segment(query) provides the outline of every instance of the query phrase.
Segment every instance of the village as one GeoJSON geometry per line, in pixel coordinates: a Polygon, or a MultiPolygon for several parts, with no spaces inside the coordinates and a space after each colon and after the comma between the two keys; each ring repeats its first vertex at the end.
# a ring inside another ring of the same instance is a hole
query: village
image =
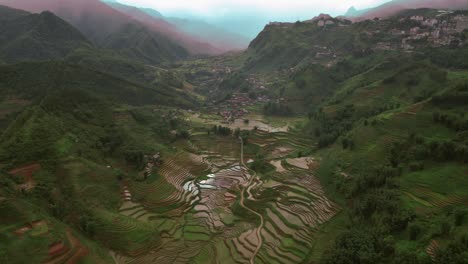
{"type": "MultiPolygon", "coordinates": [[[[402,18],[398,21],[400,25],[389,30],[390,34],[395,37],[402,38],[398,45],[392,41],[379,41],[372,50],[395,50],[402,49],[409,52],[413,50],[417,49],[418,43],[427,43],[434,47],[448,46],[455,47],[461,47],[468,44],[468,40],[460,37],[461,33],[468,29],[468,16],[461,14],[456,14],[452,11],[444,10],[437,10],[438,15],[427,17],[416,15],[402,18]],[[407,23],[418,24],[408,29],[403,29],[407,23]]],[[[309,20],[303,21],[306,24],[311,24],[324,29],[335,26],[342,27],[347,27],[353,22],[342,17],[338,17],[334,18],[326,14],[322,14],[309,20]]],[[[373,20],[366,20],[370,23],[379,23],[378,30],[365,30],[361,32],[371,37],[374,37],[389,29],[385,27],[391,24],[388,19],[381,18],[377,18],[373,20]]],[[[316,46],[316,59],[335,59],[337,56],[330,47],[326,47],[316,46]]],[[[270,22],[268,26],[277,26],[287,28],[293,27],[295,23],[270,22]]]]}
{"type": "MultiPolygon", "coordinates": [[[[408,19],[410,20],[419,23],[419,26],[412,27],[409,31],[401,31],[401,35],[403,36],[401,48],[407,50],[413,50],[417,42],[421,40],[426,40],[432,47],[449,46],[456,48],[464,46],[464,45],[468,44],[468,40],[463,40],[459,34],[468,29],[468,16],[461,15],[449,16],[451,12],[441,10],[435,18],[426,18],[423,16],[413,16],[408,19]]],[[[403,18],[400,22],[404,22],[403,18]]]]}
{"type": "Polygon", "coordinates": [[[246,93],[234,93],[229,99],[220,104],[216,106],[217,112],[223,119],[222,123],[228,124],[233,122],[237,119],[241,119],[250,113],[247,108],[256,104],[270,102],[270,98],[268,96],[262,95],[257,96],[253,97],[246,93]]]}

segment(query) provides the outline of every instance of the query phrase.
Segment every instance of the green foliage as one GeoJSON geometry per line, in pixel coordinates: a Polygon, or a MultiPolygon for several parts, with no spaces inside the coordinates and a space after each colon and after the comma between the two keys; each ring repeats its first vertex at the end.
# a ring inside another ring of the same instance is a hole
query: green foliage
{"type": "Polygon", "coordinates": [[[144,26],[137,23],[128,23],[121,28],[116,32],[107,37],[102,45],[105,49],[110,49],[127,58],[140,61],[146,63],[155,64],[175,61],[175,60],[187,58],[189,54],[187,50],[180,45],[171,40],[163,34],[149,29],[144,26]]]}
{"type": "Polygon", "coordinates": [[[409,236],[410,240],[416,240],[418,237],[422,232],[423,231],[421,226],[417,223],[413,223],[409,225],[409,236]]]}
{"type": "Polygon", "coordinates": [[[0,17],[0,30],[2,33],[0,40],[0,59],[10,63],[25,60],[40,60],[59,59],[64,57],[71,53],[78,48],[88,48],[92,46],[79,31],[58,17],[49,12],[44,12],[40,14],[30,14],[26,12],[6,7],[0,7],[1,16],[0,17]]]}
{"type": "MultiPolygon", "coordinates": [[[[229,136],[233,134],[232,129],[231,129],[228,127],[219,126],[215,125],[216,126],[213,126],[212,130],[214,134],[224,136],[229,136]]],[[[239,132],[240,134],[240,131],[239,132]]]]}
{"type": "Polygon", "coordinates": [[[287,105],[286,105],[279,103],[275,103],[269,102],[269,103],[263,106],[263,112],[265,115],[274,116],[289,116],[293,114],[293,112],[291,108],[287,105]]]}
{"type": "Polygon", "coordinates": [[[257,173],[261,174],[265,174],[269,172],[270,171],[274,170],[274,168],[269,162],[265,160],[265,156],[261,154],[257,154],[255,157],[255,158],[254,162],[249,165],[250,169],[251,169],[257,173]]]}
{"type": "Polygon", "coordinates": [[[460,264],[467,263],[468,259],[468,254],[467,256],[468,248],[468,239],[466,234],[459,239],[459,240],[451,242],[447,247],[440,249],[436,257],[436,262],[439,263],[447,263],[460,264]]]}
{"type": "Polygon", "coordinates": [[[322,263],[327,264],[337,264],[360,263],[365,264],[382,263],[381,261],[383,257],[384,249],[388,246],[383,244],[381,239],[377,238],[380,234],[365,230],[352,230],[354,231],[347,232],[338,237],[333,248],[325,253],[322,263]]]}
{"type": "Polygon", "coordinates": [[[61,62],[37,62],[33,63],[23,63],[10,66],[0,66],[0,87],[2,91],[2,95],[13,95],[19,97],[30,98],[36,101],[40,100],[50,93],[65,90],[76,90],[85,91],[91,94],[102,98],[108,102],[115,102],[133,105],[164,104],[186,107],[194,105],[195,100],[186,94],[172,88],[164,87],[153,87],[132,82],[107,74],[99,72],[79,66],[61,62]]]}
{"type": "Polygon", "coordinates": [[[453,68],[468,69],[468,62],[464,59],[468,54],[468,50],[466,47],[461,49],[437,48],[438,49],[433,48],[428,50],[427,55],[433,63],[449,68],[453,68]]]}

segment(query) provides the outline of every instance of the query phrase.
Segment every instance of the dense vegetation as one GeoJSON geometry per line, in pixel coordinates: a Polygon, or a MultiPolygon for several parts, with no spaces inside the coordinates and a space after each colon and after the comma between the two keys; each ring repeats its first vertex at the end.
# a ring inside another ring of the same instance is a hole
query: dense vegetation
{"type": "MultiPolygon", "coordinates": [[[[255,252],[254,245],[245,238],[258,232],[265,242],[251,259],[268,264],[270,254],[280,263],[369,264],[377,263],[390,264],[467,263],[468,239],[468,98],[467,45],[456,42],[443,47],[430,46],[425,39],[410,43],[417,47],[410,52],[401,48],[401,35],[388,33],[394,28],[410,30],[419,24],[406,17],[414,15],[436,15],[438,11],[424,9],[409,11],[388,19],[353,23],[337,19],[322,28],[313,21],[266,27],[245,53],[174,63],[188,56],[187,50],[139,24],[127,24],[99,43],[89,41],[76,29],[50,12],[35,14],[0,6],[0,76],[0,217],[0,259],[1,263],[52,262],[49,251],[62,242],[75,254],[86,247],[86,263],[113,263],[109,253],[127,260],[146,263],[162,250],[172,257],[188,249],[186,263],[205,263],[216,258],[249,260],[243,255],[255,252]],[[241,124],[228,124],[218,116],[223,111],[239,112],[239,108],[247,108],[253,115],[239,119],[241,124]],[[247,94],[252,103],[242,97],[240,103],[227,103],[237,93],[247,94]],[[382,42],[391,43],[395,49],[375,49],[382,42]],[[239,163],[241,149],[246,161],[239,163]],[[286,124],[290,131],[281,130],[286,124]]],[[[455,36],[466,42],[467,30],[455,36]]]]}

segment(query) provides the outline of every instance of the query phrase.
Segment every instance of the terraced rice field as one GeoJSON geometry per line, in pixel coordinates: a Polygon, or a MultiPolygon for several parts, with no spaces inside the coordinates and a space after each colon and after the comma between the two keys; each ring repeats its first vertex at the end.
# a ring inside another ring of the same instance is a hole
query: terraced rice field
{"type": "MultiPolygon", "coordinates": [[[[242,146],[235,138],[221,139],[214,144],[195,136],[184,150],[171,157],[166,157],[163,163],[157,170],[158,177],[150,182],[127,181],[122,183],[120,192],[121,204],[119,211],[120,217],[114,218],[115,230],[107,230],[113,234],[109,239],[118,239],[114,236],[126,231],[144,230],[158,234],[157,244],[145,235],[139,240],[143,245],[126,252],[115,250],[111,254],[118,263],[303,263],[313,250],[314,236],[320,225],[330,220],[341,209],[327,198],[318,179],[314,177],[311,164],[315,161],[311,158],[288,159],[285,157],[267,161],[279,166],[282,171],[272,172],[268,179],[245,167],[244,161],[240,160],[242,146]],[[265,200],[262,196],[272,190],[278,194],[265,200]]],[[[262,140],[275,147],[279,145],[290,145],[282,150],[289,152],[305,146],[309,143],[303,140],[286,140],[289,135],[282,133],[273,133],[257,132],[254,137],[255,144],[262,140]]]]}
{"type": "Polygon", "coordinates": [[[453,194],[449,195],[445,195],[437,193],[426,187],[422,186],[418,186],[413,188],[408,192],[404,192],[407,196],[419,203],[427,207],[443,208],[454,205],[468,205],[468,195],[459,195],[453,194]]]}

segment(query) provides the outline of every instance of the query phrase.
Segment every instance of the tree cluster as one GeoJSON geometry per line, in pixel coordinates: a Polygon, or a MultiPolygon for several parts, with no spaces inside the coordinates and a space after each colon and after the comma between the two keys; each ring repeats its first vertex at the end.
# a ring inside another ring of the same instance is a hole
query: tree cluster
{"type": "Polygon", "coordinates": [[[232,129],[228,127],[220,126],[215,125],[214,127],[213,125],[212,132],[216,135],[225,136],[229,136],[233,134],[233,133],[232,129]]]}
{"type": "Polygon", "coordinates": [[[265,105],[264,104],[263,111],[265,115],[280,116],[289,116],[293,114],[293,110],[287,105],[286,105],[279,103],[275,103],[269,102],[269,103],[265,105]]]}

